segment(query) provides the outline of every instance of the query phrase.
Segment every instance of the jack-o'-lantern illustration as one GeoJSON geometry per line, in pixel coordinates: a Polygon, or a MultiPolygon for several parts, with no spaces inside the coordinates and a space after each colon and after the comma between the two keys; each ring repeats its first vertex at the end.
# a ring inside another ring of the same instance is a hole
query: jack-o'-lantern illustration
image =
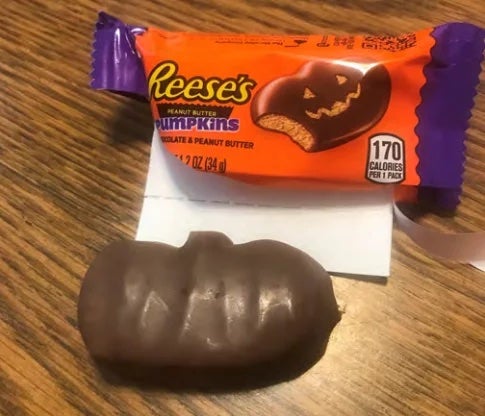
{"type": "Polygon", "coordinates": [[[329,62],[323,61],[313,61],[304,65],[296,74],[279,78],[271,82],[258,91],[252,103],[252,117],[254,122],[265,129],[285,133],[305,151],[310,152],[325,150],[350,141],[372,127],[383,117],[389,102],[391,87],[390,77],[386,68],[379,64],[353,62],[349,60],[329,62]]]}

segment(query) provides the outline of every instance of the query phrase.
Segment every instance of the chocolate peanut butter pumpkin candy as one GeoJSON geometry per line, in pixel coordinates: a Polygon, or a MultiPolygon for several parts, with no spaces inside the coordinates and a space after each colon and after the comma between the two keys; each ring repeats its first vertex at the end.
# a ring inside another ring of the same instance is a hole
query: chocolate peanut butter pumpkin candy
{"type": "Polygon", "coordinates": [[[320,151],[343,144],[357,137],[375,125],[383,116],[388,106],[391,89],[390,77],[385,67],[379,64],[359,63],[348,61],[330,61],[316,60],[303,65],[297,73],[275,79],[263,87],[254,98],[251,109],[253,120],[261,127],[286,134],[305,151],[310,152],[320,151]]]}
{"type": "Polygon", "coordinates": [[[87,348],[93,357],[98,360],[162,367],[205,367],[228,368],[256,365],[282,356],[298,346],[312,334],[318,333],[321,339],[327,339],[340,318],[330,276],[316,261],[301,251],[280,242],[264,240],[235,245],[223,234],[212,232],[191,233],[185,244],[179,248],[155,242],[121,241],[111,244],[100,253],[88,270],[82,284],[78,307],[79,328],[87,348]]]}

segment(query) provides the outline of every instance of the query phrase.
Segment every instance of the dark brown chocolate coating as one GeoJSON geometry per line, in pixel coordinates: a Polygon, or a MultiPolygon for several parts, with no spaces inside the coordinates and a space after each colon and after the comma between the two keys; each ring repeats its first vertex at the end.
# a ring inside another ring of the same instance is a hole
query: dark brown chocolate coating
{"type": "Polygon", "coordinates": [[[78,308],[79,327],[84,341],[91,355],[98,360],[160,366],[200,367],[223,366],[230,367],[250,365],[273,359],[289,351],[310,333],[321,329],[327,337],[340,318],[330,277],[320,265],[305,253],[280,242],[265,240],[235,245],[223,234],[210,232],[191,233],[185,245],[179,248],[159,243],[127,241],[114,242],[101,252],[89,268],[82,284],[78,308]]]}
{"type": "Polygon", "coordinates": [[[265,129],[278,131],[286,134],[305,151],[312,152],[325,150],[345,143],[357,137],[375,125],[383,116],[388,106],[391,89],[391,81],[388,72],[384,66],[379,64],[374,65],[360,66],[342,61],[312,61],[302,66],[296,74],[279,78],[262,87],[257,93],[252,101],[251,112],[253,121],[265,129]]]}

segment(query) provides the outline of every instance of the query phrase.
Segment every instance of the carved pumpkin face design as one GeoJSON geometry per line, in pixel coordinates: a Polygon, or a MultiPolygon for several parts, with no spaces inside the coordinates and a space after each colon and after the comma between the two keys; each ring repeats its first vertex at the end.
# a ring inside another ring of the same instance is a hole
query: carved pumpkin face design
{"type": "MultiPolygon", "coordinates": [[[[314,111],[306,108],[305,112],[308,117],[315,119],[319,119],[323,116],[331,117],[335,117],[348,110],[352,103],[352,100],[359,99],[361,92],[361,86],[358,81],[353,91],[347,92],[349,88],[343,85],[350,84],[347,76],[340,74],[335,74],[335,81],[345,95],[339,100],[335,101],[327,106],[320,106],[314,111]]],[[[309,102],[318,103],[319,98],[328,99],[329,94],[326,94],[327,96],[320,97],[308,87],[306,87],[303,92],[303,98],[309,102]]]]}
{"type": "Polygon", "coordinates": [[[344,143],[355,138],[376,124],[382,117],[387,109],[391,88],[389,74],[384,66],[377,64],[358,64],[341,61],[335,62],[315,61],[305,64],[296,74],[277,79],[264,86],[256,95],[252,104],[252,116],[255,123],[266,129],[285,133],[305,151],[312,152],[324,150],[344,143]]]}

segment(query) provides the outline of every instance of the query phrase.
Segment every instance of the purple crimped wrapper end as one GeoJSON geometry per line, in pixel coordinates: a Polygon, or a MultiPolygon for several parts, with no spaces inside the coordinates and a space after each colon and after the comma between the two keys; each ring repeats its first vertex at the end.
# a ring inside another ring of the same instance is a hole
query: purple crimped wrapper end
{"type": "Polygon", "coordinates": [[[466,132],[478,85],[485,44],[485,29],[466,23],[448,23],[436,27],[430,35],[436,40],[431,52],[431,59],[424,69],[426,82],[421,91],[422,100],[416,111],[419,120],[416,131],[420,141],[416,149],[420,161],[417,170],[421,180],[419,192],[419,200],[433,203],[436,207],[447,210],[453,210],[459,205],[465,162],[465,146],[466,132]]]}
{"type": "Polygon", "coordinates": [[[96,24],[93,47],[92,58],[91,87],[98,90],[108,90],[115,93],[147,99],[147,84],[142,62],[135,48],[134,36],[145,31],[143,27],[126,25],[116,18],[100,11],[96,24]]]}

